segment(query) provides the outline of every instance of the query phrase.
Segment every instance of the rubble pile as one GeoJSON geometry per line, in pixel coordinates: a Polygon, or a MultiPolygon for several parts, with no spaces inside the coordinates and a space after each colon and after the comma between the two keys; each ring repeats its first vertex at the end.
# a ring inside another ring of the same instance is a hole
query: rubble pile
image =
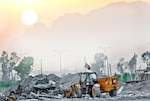
{"type": "Polygon", "coordinates": [[[69,74],[61,78],[57,76],[54,74],[48,74],[50,75],[40,76],[40,75],[33,77],[34,76],[29,76],[29,77],[25,79],[17,85],[14,86],[4,92],[5,98],[5,99],[11,96],[15,97],[12,99],[27,99],[32,98],[39,99],[56,98],[61,98],[57,96],[59,95],[57,94],[62,94],[59,92],[63,89],[70,89],[72,83],[73,84],[78,83],[78,82],[80,78],[78,74],[69,74]],[[52,88],[51,84],[56,84],[55,90],[53,89],[52,88]],[[48,83],[47,81],[48,79],[48,83]],[[16,96],[17,94],[17,98],[16,96]]]}
{"type": "Polygon", "coordinates": [[[58,81],[60,80],[60,77],[59,77],[54,74],[51,74],[47,75],[47,76],[49,80],[58,81]]]}
{"type": "Polygon", "coordinates": [[[29,78],[23,80],[20,84],[14,86],[5,91],[4,94],[5,96],[9,96],[11,92],[15,92],[19,90],[22,90],[22,93],[24,90],[25,93],[29,93],[28,92],[33,86],[38,78],[35,78],[31,76],[27,77],[29,78]],[[29,85],[30,85],[30,86],[29,87],[29,85]]]}
{"type": "Polygon", "coordinates": [[[150,90],[150,80],[145,80],[147,81],[140,82],[133,84],[128,84],[125,86],[125,90],[128,91],[139,91],[150,90]]]}
{"type": "Polygon", "coordinates": [[[48,74],[50,75],[46,75],[42,77],[40,76],[32,77],[34,76],[29,76],[29,77],[25,79],[17,85],[14,86],[7,90],[3,93],[5,95],[3,99],[4,99],[4,101],[11,96],[14,100],[16,97],[16,99],[20,98],[18,99],[23,99],[32,98],[33,96],[31,98],[31,94],[37,96],[36,94],[41,93],[42,93],[41,90],[46,91],[46,90],[49,91],[46,89],[50,89],[51,86],[49,86],[53,84],[51,83],[55,84],[56,83],[52,81],[56,81],[57,82],[60,78],[53,74],[48,74]],[[48,88],[44,88],[40,89],[40,87],[43,86],[48,88]],[[37,91],[37,87],[36,89],[35,85],[39,87],[39,88],[37,91]],[[40,86],[39,86],[40,84],[42,85],[40,86]],[[38,92],[39,91],[41,92],[38,92]]]}
{"type": "MultiPolygon", "coordinates": [[[[76,74],[69,74],[61,78],[55,75],[56,74],[51,74],[43,76],[38,76],[32,77],[34,76],[29,76],[29,77],[25,79],[17,85],[14,86],[7,90],[3,93],[5,96],[2,101],[18,101],[30,99],[29,101],[32,99],[42,100],[47,101],[53,99],[53,98],[58,99],[63,98],[62,93],[60,93],[63,88],[63,90],[67,89],[66,90],[70,89],[71,85],[71,84],[75,84],[79,82],[80,77],[78,73],[76,74]],[[13,98],[13,100],[8,100],[8,98],[13,98]]],[[[122,93],[119,95],[117,95],[121,97],[126,97],[130,98],[129,95],[133,96],[132,95],[136,97],[136,96],[140,96],[141,92],[139,95],[138,92],[141,91],[150,90],[150,80],[148,80],[146,81],[140,82],[132,84],[131,83],[127,84],[120,82],[119,81],[119,86],[124,88],[122,93]]],[[[150,95],[148,92],[148,96],[150,95]]]]}
{"type": "Polygon", "coordinates": [[[71,86],[69,85],[74,84],[79,83],[77,82],[81,79],[80,78],[78,74],[69,74],[65,76],[58,81],[58,84],[62,84],[64,90],[65,89],[70,89],[71,86]]]}
{"type": "MultiPolygon", "coordinates": [[[[56,81],[60,80],[60,77],[59,77],[54,74],[49,74],[44,76],[45,78],[45,76],[50,80],[56,81]]],[[[34,77],[41,79],[44,77],[40,75],[38,75],[34,77]]]]}

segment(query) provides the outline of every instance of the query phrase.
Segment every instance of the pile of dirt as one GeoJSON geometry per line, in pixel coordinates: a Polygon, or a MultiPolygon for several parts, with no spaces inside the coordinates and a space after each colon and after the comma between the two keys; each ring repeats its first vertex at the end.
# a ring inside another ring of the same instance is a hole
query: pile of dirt
{"type": "Polygon", "coordinates": [[[56,82],[60,80],[60,77],[59,77],[54,74],[51,74],[47,75],[48,79],[51,80],[56,81],[56,82]]]}
{"type": "Polygon", "coordinates": [[[46,75],[42,76],[44,75],[38,75],[34,77],[41,79],[45,77],[49,79],[50,80],[56,81],[60,80],[60,77],[59,77],[54,74],[50,74],[46,75]]]}
{"type": "Polygon", "coordinates": [[[57,82],[60,78],[54,74],[48,74],[50,75],[45,75],[41,77],[42,76],[35,76],[37,77],[30,76],[22,81],[22,82],[16,85],[11,87],[11,88],[7,90],[3,93],[5,96],[5,97],[10,96],[11,93],[16,93],[14,94],[19,93],[21,95],[23,93],[27,95],[31,94],[30,93],[30,92],[34,92],[34,86],[38,81],[44,79],[42,78],[47,78],[49,80],[56,81],[57,82]]]}
{"type": "Polygon", "coordinates": [[[75,84],[78,83],[79,79],[80,80],[79,74],[78,76],[78,72],[77,74],[69,74],[65,76],[58,81],[58,84],[62,84],[64,90],[65,89],[70,89],[71,85],[71,84],[75,84]]]}
{"type": "Polygon", "coordinates": [[[118,80],[118,85],[119,87],[127,85],[126,84],[126,83],[119,81],[118,80]]]}
{"type": "Polygon", "coordinates": [[[144,81],[133,84],[128,84],[125,86],[125,90],[128,91],[139,91],[150,90],[150,80],[146,80],[148,81],[144,81]]]}
{"type": "Polygon", "coordinates": [[[28,93],[35,83],[37,79],[38,81],[38,78],[35,78],[31,76],[25,79],[19,84],[13,86],[4,92],[4,93],[5,96],[9,96],[11,92],[17,92],[15,91],[22,90],[24,92],[28,93]]]}

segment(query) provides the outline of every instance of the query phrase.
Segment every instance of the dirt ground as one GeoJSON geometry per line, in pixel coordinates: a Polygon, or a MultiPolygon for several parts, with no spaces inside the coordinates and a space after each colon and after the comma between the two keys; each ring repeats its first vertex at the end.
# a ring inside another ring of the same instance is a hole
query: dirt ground
{"type": "MultiPolygon", "coordinates": [[[[106,94],[107,95],[103,94],[100,98],[92,98],[88,97],[82,98],[68,98],[70,99],[66,98],[60,99],[55,99],[43,100],[44,101],[149,101],[150,99],[150,91],[145,91],[139,92],[133,91],[135,92],[124,92],[124,94],[118,95],[115,97],[110,97],[110,96],[106,94]]],[[[41,100],[33,99],[32,100],[30,99],[26,100],[19,100],[22,101],[41,101],[41,100]]]]}

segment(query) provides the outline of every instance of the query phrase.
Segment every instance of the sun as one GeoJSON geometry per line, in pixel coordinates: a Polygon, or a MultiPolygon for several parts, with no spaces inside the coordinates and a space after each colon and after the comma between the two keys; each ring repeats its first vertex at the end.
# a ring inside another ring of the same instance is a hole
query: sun
{"type": "Polygon", "coordinates": [[[37,13],[33,10],[27,10],[23,11],[21,17],[21,21],[24,23],[22,24],[28,25],[32,25],[36,23],[38,19],[37,13]]]}

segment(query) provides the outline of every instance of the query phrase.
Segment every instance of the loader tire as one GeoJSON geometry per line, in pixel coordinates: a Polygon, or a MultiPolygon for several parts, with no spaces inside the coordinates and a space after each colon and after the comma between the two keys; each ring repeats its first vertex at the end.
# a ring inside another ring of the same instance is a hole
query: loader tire
{"type": "Polygon", "coordinates": [[[63,98],[65,98],[67,94],[66,95],[66,91],[63,91],[62,94],[63,98]]]}
{"type": "Polygon", "coordinates": [[[82,96],[81,88],[80,90],[78,87],[74,87],[73,92],[73,97],[76,98],[81,98],[82,96]]]}
{"type": "Polygon", "coordinates": [[[115,97],[117,94],[117,90],[116,89],[112,89],[109,93],[109,94],[111,97],[115,97]]]}
{"type": "Polygon", "coordinates": [[[100,97],[101,94],[100,89],[101,88],[93,86],[92,89],[92,95],[93,99],[95,97],[100,97]]]}

